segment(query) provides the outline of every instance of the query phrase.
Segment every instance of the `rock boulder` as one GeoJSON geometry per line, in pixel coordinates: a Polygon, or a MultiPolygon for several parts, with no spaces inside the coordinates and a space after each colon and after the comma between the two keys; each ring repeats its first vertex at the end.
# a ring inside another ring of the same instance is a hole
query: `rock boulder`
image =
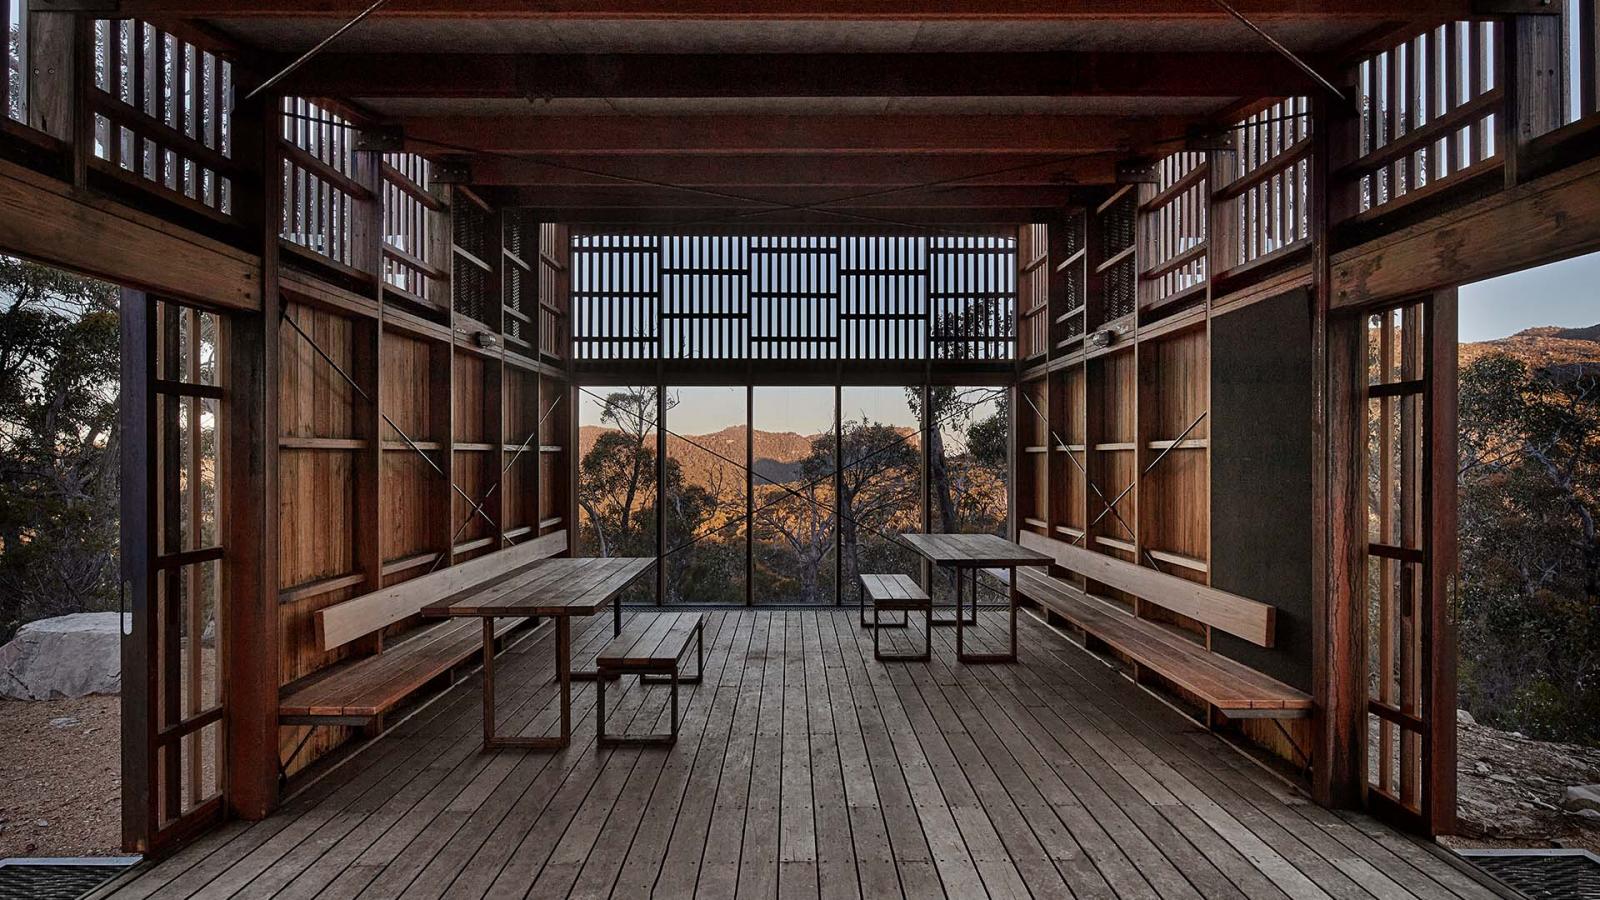
{"type": "Polygon", "coordinates": [[[117,694],[120,690],[121,615],[115,612],[74,614],[35,621],[23,626],[12,641],[0,648],[0,697],[15,700],[50,700],[80,697],[93,694],[117,694]]]}

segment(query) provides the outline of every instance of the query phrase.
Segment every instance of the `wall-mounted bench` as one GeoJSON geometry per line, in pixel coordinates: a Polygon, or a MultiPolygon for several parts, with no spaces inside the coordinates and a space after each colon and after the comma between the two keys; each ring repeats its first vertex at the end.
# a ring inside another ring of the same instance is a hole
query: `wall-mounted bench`
{"type": "MultiPolygon", "coordinates": [[[[429,684],[478,659],[483,647],[480,623],[469,619],[453,619],[420,629],[374,655],[339,663],[289,688],[280,696],[279,717],[280,724],[381,726],[383,716],[429,684]]],[[[566,531],[560,531],[389,587],[335,604],[315,613],[318,644],[324,652],[341,647],[414,617],[428,603],[476,587],[487,587],[513,573],[566,550],[566,531]]],[[[497,623],[497,634],[503,634],[526,622],[521,619],[508,619],[497,623]]]]}
{"type": "MultiPolygon", "coordinates": [[[[1091,642],[1097,641],[1133,661],[1137,677],[1140,669],[1156,674],[1231,718],[1301,718],[1310,715],[1313,702],[1308,694],[1215,652],[1175,627],[1130,614],[1121,604],[1088,593],[1071,582],[1037,568],[1019,569],[1017,591],[1082,631],[1091,642]]],[[[1018,538],[1023,546],[1052,556],[1055,565],[1164,609],[1263,647],[1273,647],[1276,611],[1272,606],[1025,531],[1018,538]]]]}

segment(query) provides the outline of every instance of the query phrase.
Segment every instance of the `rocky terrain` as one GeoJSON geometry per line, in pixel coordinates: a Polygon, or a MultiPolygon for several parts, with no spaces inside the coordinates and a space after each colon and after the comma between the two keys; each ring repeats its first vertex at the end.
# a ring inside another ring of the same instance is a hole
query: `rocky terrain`
{"type": "Polygon", "coordinates": [[[1449,842],[1454,846],[1559,847],[1583,848],[1600,854],[1600,810],[1569,809],[1568,789],[1575,786],[1600,784],[1600,749],[1537,741],[1477,724],[1464,711],[1458,718],[1458,810],[1460,835],[1449,842]]]}

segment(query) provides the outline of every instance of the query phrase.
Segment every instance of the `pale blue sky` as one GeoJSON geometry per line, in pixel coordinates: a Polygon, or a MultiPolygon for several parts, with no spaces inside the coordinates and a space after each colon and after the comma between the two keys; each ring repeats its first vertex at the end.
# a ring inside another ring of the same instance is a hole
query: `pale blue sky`
{"type": "Polygon", "coordinates": [[[1460,341],[1471,342],[1496,339],[1536,326],[1586,327],[1600,323],[1600,252],[1468,285],[1460,289],[1460,341]]]}

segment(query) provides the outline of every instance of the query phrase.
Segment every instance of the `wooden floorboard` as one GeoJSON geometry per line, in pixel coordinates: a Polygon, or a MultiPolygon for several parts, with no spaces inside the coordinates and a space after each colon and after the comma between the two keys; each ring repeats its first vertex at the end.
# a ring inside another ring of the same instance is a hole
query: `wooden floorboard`
{"type": "MultiPolygon", "coordinates": [[[[1497,892],[1437,849],[1358,814],[1326,811],[1057,632],[1024,615],[1017,665],[958,664],[953,628],[935,628],[931,662],[878,662],[852,607],[844,610],[706,611],[706,669],[700,683],[680,687],[681,739],[672,748],[595,747],[594,684],[575,684],[573,743],[563,753],[480,752],[480,682],[470,676],[303,790],[265,822],[230,824],[105,892],[121,900],[207,898],[336,898],[772,897],[822,900],[889,897],[1260,898],[1481,898],[1497,892]]],[[[497,666],[499,717],[505,734],[553,734],[558,726],[552,636],[547,627],[510,648],[497,666]]],[[[629,677],[609,688],[609,731],[666,731],[669,689],[629,677]]],[[[575,623],[573,658],[585,660],[611,637],[608,616],[575,623]]],[[[1006,640],[1005,617],[988,611],[968,634],[968,649],[998,650],[1006,640]]],[[[908,628],[883,632],[886,651],[919,650],[924,626],[916,616],[908,628]]]]}

